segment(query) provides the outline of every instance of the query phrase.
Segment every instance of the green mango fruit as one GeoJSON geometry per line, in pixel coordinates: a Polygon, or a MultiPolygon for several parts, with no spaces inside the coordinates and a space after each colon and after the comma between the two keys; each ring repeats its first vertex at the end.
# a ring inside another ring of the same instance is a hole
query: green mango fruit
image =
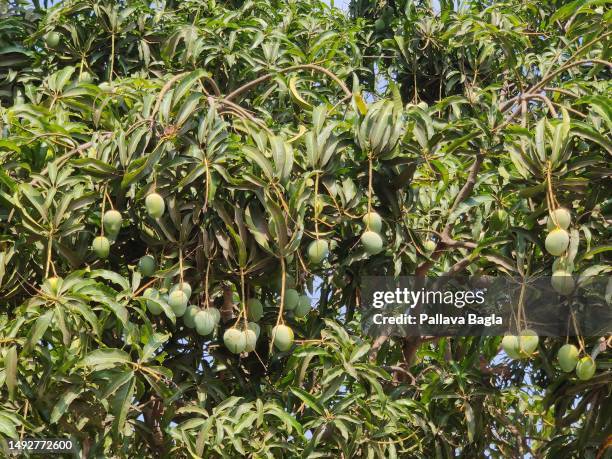
{"type": "Polygon", "coordinates": [[[243,352],[247,345],[247,339],[245,334],[241,331],[236,328],[231,328],[226,330],[223,336],[223,341],[227,349],[231,352],[235,354],[239,354],[243,352]]]}
{"type": "Polygon", "coordinates": [[[151,193],[146,196],[145,201],[145,206],[148,214],[153,218],[158,219],[164,214],[165,210],[165,202],[163,198],[157,193],[151,193]]]}
{"type": "Polygon", "coordinates": [[[287,289],[285,293],[285,296],[284,307],[286,311],[290,311],[294,310],[297,306],[299,299],[299,293],[294,289],[287,289]]]}
{"type": "Polygon", "coordinates": [[[553,273],[551,280],[551,285],[556,292],[562,295],[566,296],[572,293],[575,287],[575,283],[572,276],[569,272],[562,270],[558,270],[553,273]]]}
{"type": "Polygon", "coordinates": [[[186,310],[184,315],[183,316],[183,322],[186,327],[191,329],[195,328],[195,318],[200,309],[198,306],[193,305],[189,305],[186,310]]]}
{"type": "Polygon", "coordinates": [[[519,348],[522,355],[526,356],[530,356],[534,353],[537,348],[539,340],[538,336],[533,330],[526,329],[521,331],[519,337],[519,348]]]}
{"type": "Polygon", "coordinates": [[[501,344],[503,349],[508,356],[513,359],[520,359],[521,357],[519,345],[519,340],[518,336],[512,335],[505,335],[503,339],[501,344]]]}
{"type": "Polygon", "coordinates": [[[273,342],[277,349],[281,351],[285,351],[289,350],[292,346],[294,341],[294,334],[292,329],[285,325],[281,324],[274,327],[272,331],[272,336],[273,342]]]}
{"type": "Polygon", "coordinates": [[[547,236],[545,240],[545,248],[551,255],[555,256],[559,256],[563,254],[567,249],[569,244],[569,236],[568,232],[560,228],[556,228],[551,231],[547,236]]]}
{"type": "Polygon", "coordinates": [[[110,252],[110,244],[109,239],[103,236],[99,236],[93,239],[92,245],[92,249],[98,258],[103,259],[107,258],[110,252]]]}
{"type": "Polygon", "coordinates": [[[585,356],[579,360],[576,366],[576,373],[577,377],[581,380],[587,380],[591,379],[594,375],[596,370],[596,366],[595,362],[593,358],[589,356],[585,356]]]}
{"type": "Polygon", "coordinates": [[[372,212],[366,213],[362,219],[363,223],[366,225],[366,231],[372,231],[380,234],[382,227],[382,219],[380,215],[376,212],[372,212]]]}
{"type": "Polygon", "coordinates": [[[261,328],[260,327],[257,323],[253,322],[248,322],[247,327],[255,333],[257,340],[259,337],[261,332],[261,328]]]}
{"type": "Polygon", "coordinates": [[[549,231],[550,231],[556,228],[567,230],[571,224],[571,214],[569,210],[565,208],[558,208],[551,213],[547,220],[547,227],[549,231]]]}
{"type": "Polygon", "coordinates": [[[323,239],[317,239],[309,244],[307,252],[309,260],[312,264],[317,265],[321,263],[329,254],[329,246],[327,241],[323,239]]]}
{"type": "Polygon", "coordinates": [[[382,251],[383,247],[383,241],[380,235],[373,231],[365,231],[361,237],[361,242],[367,254],[372,255],[377,254],[382,251]]]}
{"type": "Polygon", "coordinates": [[[168,304],[172,309],[176,317],[182,317],[186,311],[187,306],[189,299],[185,292],[177,289],[177,290],[170,292],[168,298],[168,304]]]}
{"type": "Polygon", "coordinates": [[[170,292],[171,293],[175,291],[180,290],[184,292],[188,298],[190,298],[192,293],[192,289],[189,283],[185,282],[179,282],[171,287],[170,292]]]}
{"type": "Polygon", "coordinates": [[[109,210],[104,213],[102,220],[104,231],[111,235],[116,235],[120,230],[122,223],[122,217],[120,212],[116,210],[109,210]]]}
{"type": "Polygon", "coordinates": [[[148,277],[152,276],[155,272],[156,268],[156,263],[154,258],[150,255],[145,255],[139,259],[138,266],[138,270],[143,277],[148,277]]]}
{"type": "Polygon", "coordinates": [[[197,312],[194,318],[194,323],[196,332],[202,336],[210,335],[214,330],[217,324],[214,313],[212,312],[212,308],[207,309],[202,309],[197,312]]]}
{"type": "Polygon", "coordinates": [[[573,371],[576,367],[579,360],[579,352],[577,347],[571,344],[564,344],[559,350],[557,354],[559,365],[564,372],[569,372],[573,371]]]}
{"type": "Polygon", "coordinates": [[[295,317],[301,318],[306,316],[310,312],[311,308],[311,303],[310,299],[308,295],[300,295],[297,306],[294,311],[295,317]]]}
{"type": "Polygon", "coordinates": [[[60,33],[53,31],[44,35],[44,38],[46,46],[50,48],[55,48],[59,45],[61,38],[61,37],[60,33]]]}
{"type": "Polygon", "coordinates": [[[249,328],[247,329],[242,331],[243,335],[244,335],[246,344],[244,350],[246,352],[251,352],[255,350],[257,341],[257,337],[256,332],[249,328]]]}
{"type": "Polygon", "coordinates": [[[159,303],[163,301],[161,296],[158,290],[154,288],[149,287],[144,291],[143,296],[145,298],[155,300],[153,301],[147,300],[145,302],[148,311],[154,315],[158,315],[162,313],[163,309],[159,303]]]}

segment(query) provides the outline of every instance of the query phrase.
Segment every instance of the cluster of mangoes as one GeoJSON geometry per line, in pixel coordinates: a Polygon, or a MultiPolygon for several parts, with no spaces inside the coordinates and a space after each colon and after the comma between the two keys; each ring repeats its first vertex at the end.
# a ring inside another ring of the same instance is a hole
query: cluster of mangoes
{"type": "Polygon", "coordinates": [[[581,357],[578,348],[572,344],[565,344],[558,350],[557,357],[560,368],[565,372],[570,372],[575,370],[577,377],[582,380],[589,380],[594,376],[596,369],[595,361],[592,356],[588,355],[581,357]]]}
{"type": "MultiPolygon", "coordinates": [[[[182,318],[184,324],[187,328],[194,329],[201,336],[211,335],[219,325],[221,312],[215,307],[201,308],[195,305],[189,305],[192,289],[188,282],[181,281],[168,288],[158,289],[151,287],[145,289],[143,296],[148,311],[155,315],[160,315],[166,306],[171,308],[177,318],[182,318]]],[[[254,351],[261,329],[257,322],[263,317],[263,305],[257,298],[251,298],[246,303],[249,321],[242,326],[241,322],[225,331],[223,335],[223,341],[228,350],[237,354],[254,351]]],[[[100,260],[107,258],[110,252],[111,242],[115,240],[123,223],[121,213],[114,209],[104,212],[102,219],[102,234],[93,239],[92,250],[100,260]]],[[[310,298],[293,288],[288,288],[285,293],[284,305],[289,314],[299,318],[305,317],[311,309],[310,298]]],[[[272,329],[271,334],[274,345],[281,351],[289,351],[294,341],[294,331],[287,325],[279,324],[272,329]]],[[[148,193],[145,199],[145,208],[150,218],[159,219],[165,212],[165,200],[157,193],[148,193]]],[[[147,254],[139,259],[138,270],[143,277],[151,277],[156,272],[156,262],[153,256],[147,254]]],[[[325,257],[329,250],[326,246],[325,257]]]]}
{"type": "MultiPolygon", "coordinates": [[[[226,330],[223,336],[223,341],[226,347],[233,353],[237,354],[254,351],[260,334],[260,326],[255,322],[248,322],[247,326],[241,329],[240,326],[235,326],[226,330]]],[[[272,329],[271,336],[275,347],[281,351],[286,351],[290,349],[294,341],[294,334],[292,329],[288,326],[284,324],[278,324],[272,329]]]]}
{"type": "Polygon", "coordinates": [[[383,249],[383,240],[380,233],[382,228],[382,218],[378,213],[371,211],[364,216],[362,220],[365,225],[365,229],[361,236],[360,240],[365,252],[369,255],[374,255],[380,253],[383,249]]]}
{"type": "Polygon", "coordinates": [[[566,209],[561,207],[552,211],[547,221],[547,227],[549,232],[545,240],[545,247],[548,253],[556,257],[558,257],[553,264],[551,283],[554,290],[562,295],[568,295],[573,292],[575,285],[572,275],[573,265],[567,258],[567,250],[569,246],[570,240],[568,229],[571,223],[571,213],[566,209]]]}
{"type": "MultiPolygon", "coordinates": [[[[294,288],[290,287],[286,289],[284,297],[284,309],[287,314],[297,318],[303,318],[309,313],[312,307],[310,297],[305,294],[301,294],[294,288]]],[[[271,334],[272,340],[276,348],[282,351],[286,351],[290,349],[294,341],[294,334],[292,329],[283,323],[280,323],[272,329],[271,334]]],[[[252,297],[246,301],[247,313],[249,324],[254,324],[259,328],[257,324],[263,316],[264,310],[262,302],[258,298],[252,297]]],[[[292,286],[293,282],[292,278],[288,274],[286,283],[292,286]]]]}
{"type": "Polygon", "coordinates": [[[288,288],[285,292],[284,301],[284,308],[288,313],[293,315],[294,317],[301,318],[305,317],[309,313],[311,309],[311,302],[309,296],[305,294],[300,294],[296,289],[292,288],[288,288]]]}
{"type": "MultiPolygon", "coordinates": [[[[577,377],[581,380],[589,380],[594,376],[596,369],[595,360],[589,354],[580,358],[580,353],[577,347],[572,344],[565,344],[559,350],[557,354],[557,360],[560,368],[565,372],[570,372],[575,370],[577,377]]],[[[539,342],[539,336],[532,330],[526,329],[520,332],[518,336],[509,334],[504,336],[501,344],[503,349],[508,356],[513,359],[517,359],[530,358],[536,350],[539,342]]]]}
{"type": "MultiPolygon", "coordinates": [[[[187,328],[194,329],[200,336],[207,336],[213,334],[220,322],[220,311],[215,307],[202,308],[196,305],[189,305],[189,301],[192,291],[191,286],[186,282],[180,282],[175,284],[165,293],[154,288],[147,288],[143,294],[148,311],[155,315],[161,315],[164,305],[168,305],[172,310],[177,318],[182,318],[183,323],[187,328]]],[[[236,354],[254,351],[261,331],[258,321],[263,317],[263,305],[257,298],[250,298],[247,302],[248,322],[239,321],[236,325],[226,330],[223,335],[223,342],[227,349],[236,354]]],[[[274,345],[281,351],[286,351],[290,349],[294,341],[294,334],[291,328],[282,323],[272,329],[271,334],[274,345]]],[[[302,304],[298,313],[305,315],[310,309],[310,300],[306,295],[298,296],[289,293],[287,304],[293,309],[295,315],[302,304]]],[[[155,269],[155,263],[151,255],[144,255],[139,262],[139,269],[143,275],[151,275],[155,269]]],[[[297,292],[293,289],[288,289],[288,292],[297,292]]]]}
{"type": "MultiPolygon", "coordinates": [[[[111,242],[115,240],[121,228],[123,221],[121,213],[114,209],[106,211],[103,215],[102,220],[102,234],[94,238],[91,248],[98,258],[103,259],[107,258],[110,252],[111,242]]],[[[165,211],[165,203],[162,197],[156,193],[150,193],[145,199],[145,205],[147,212],[151,217],[156,219],[161,217],[165,211]]]]}
{"type": "MultiPolygon", "coordinates": [[[[383,249],[384,243],[381,235],[382,225],[382,218],[377,212],[371,211],[364,215],[362,220],[365,225],[365,229],[360,238],[361,244],[365,252],[369,255],[374,255],[380,253],[383,249]]],[[[328,256],[330,244],[326,239],[317,238],[309,244],[307,250],[308,258],[311,264],[318,265],[328,256]]],[[[435,249],[435,242],[431,241],[434,246],[435,249]]]]}
{"type": "MultiPolygon", "coordinates": [[[[146,300],[147,309],[154,315],[160,315],[163,311],[163,305],[167,305],[173,310],[175,317],[182,317],[186,314],[188,307],[189,299],[191,295],[191,286],[186,282],[180,282],[175,284],[166,292],[150,287],[144,291],[143,296],[146,300]]],[[[144,257],[150,257],[148,255],[144,257]]]]}
{"type": "MultiPolygon", "coordinates": [[[[263,316],[263,305],[259,299],[253,297],[246,300],[246,309],[248,322],[244,322],[239,319],[237,324],[232,327],[227,329],[223,335],[223,342],[228,349],[235,354],[240,354],[244,352],[251,352],[255,350],[261,329],[258,323],[263,316]]],[[[275,347],[281,351],[288,351],[293,344],[294,338],[293,330],[288,326],[281,323],[272,328],[270,335],[275,347]]],[[[307,296],[308,302],[308,310],[310,310],[310,300],[307,296]]],[[[285,299],[285,306],[288,304],[285,299]]],[[[297,308],[294,304],[293,309],[297,308]]],[[[304,315],[308,313],[307,310],[304,315]]]]}

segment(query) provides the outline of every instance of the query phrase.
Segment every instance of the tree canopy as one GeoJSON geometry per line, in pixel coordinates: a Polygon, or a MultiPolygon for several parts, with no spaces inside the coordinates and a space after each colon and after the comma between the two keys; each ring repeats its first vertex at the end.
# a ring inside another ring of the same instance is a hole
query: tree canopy
{"type": "Polygon", "coordinates": [[[372,275],[434,277],[458,273],[527,278],[573,273],[577,280],[610,273],[610,173],[612,106],[610,99],[610,12],[606,2],[511,0],[499,2],[464,1],[352,0],[348,14],[319,1],[209,1],[71,0],[51,4],[18,0],[0,3],[0,435],[5,451],[7,438],[71,436],[83,457],[555,457],[603,457],[610,452],[612,369],[609,336],[541,337],[531,358],[511,359],[501,349],[502,337],[418,338],[367,337],[361,330],[361,278],[372,275]],[[557,352],[566,343],[575,344],[582,358],[594,358],[596,369],[587,379],[558,367],[557,352]],[[553,257],[547,235],[556,229],[568,236],[564,247],[553,257]],[[560,222],[559,209],[567,209],[570,221],[560,222]]]}

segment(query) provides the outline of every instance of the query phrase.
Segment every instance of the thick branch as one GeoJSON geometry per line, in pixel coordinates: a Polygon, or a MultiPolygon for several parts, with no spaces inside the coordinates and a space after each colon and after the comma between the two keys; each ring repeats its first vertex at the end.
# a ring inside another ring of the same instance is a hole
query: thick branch
{"type": "Polygon", "coordinates": [[[374,341],[370,350],[369,354],[369,358],[371,362],[375,361],[379,351],[382,346],[386,341],[388,339],[388,335],[379,335],[374,341]]]}
{"type": "MultiPolygon", "coordinates": [[[[453,214],[459,206],[471,193],[476,183],[477,176],[479,172],[484,159],[484,155],[481,152],[477,154],[474,162],[470,168],[466,182],[456,197],[449,211],[449,215],[453,214]]],[[[450,234],[453,226],[453,222],[448,221],[442,233],[443,238],[448,237],[450,238],[450,234]]]]}
{"type": "MultiPolygon", "coordinates": [[[[424,279],[427,273],[437,259],[439,259],[446,248],[459,247],[473,249],[477,247],[477,244],[473,242],[455,240],[451,237],[451,233],[454,222],[448,221],[443,231],[439,236],[439,240],[435,249],[428,260],[416,269],[415,276],[418,278],[424,279]]],[[[449,215],[453,213],[458,207],[471,193],[476,183],[477,177],[484,159],[484,153],[478,153],[469,171],[467,180],[455,199],[449,211],[449,215]]],[[[403,340],[402,350],[404,358],[404,365],[410,366],[414,360],[414,356],[422,341],[421,337],[410,337],[403,340]]],[[[375,340],[370,351],[369,355],[370,361],[375,361],[379,350],[389,337],[382,335],[375,340]]],[[[454,266],[458,268],[469,262],[463,260],[454,266]]]]}
{"type": "Polygon", "coordinates": [[[444,275],[445,276],[452,276],[464,270],[473,260],[473,259],[472,255],[468,255],[454,264],[449,269],[444,275]]]}
{"type": "MultiPolygon", "coordinates": [[[[455,246],[462,246],[469,248],[473,243],[462,242],[453,240],[451,234],[454,222],[448,220],[446,225],[437,244],[436,248],[429,259],[418,267],[415,273],[416,277],[424,277],[436,260],[440,258],[445,248],[455,246]]],[[[450,216],[458,207],[471,193],[475,185],[477,177],[484,159],[484,154],[478,153],[469,171],[467,180],[455,199],[449,211],[450,216]]]]}
{"type": "Polygon", "coordinates": [[[231,287],[228,285],[223,285],[223,302],[222,306],[220,310],[223,323],[227,323],[234,318],[234,310],[233,295],[231,287]]]}
{"type": "MultiPolygon", "coordinates": [[[[436,248],[429,259],[416,269],[415,276],[418,278],[416,282],[423,282],[424,278],[435,262],[442,254],[447,247],[460,246],[474,248],[477,244],[452,240],[451,233],[454,222],[449,220],[440,236],[436,248]]],[[[476,183],[477,176],[480,170],[484,157],[483,153],[478,153],[469,171],[467,180],[455,199],[449,211],[450,216],[458,207],[471,193],[476,183]]],[[[410,366],[414,360],[414,357],[422,341],[421,337],[410,337],[403,340],[402,350],[404,361],[404,365],[410,366]]],[[[457,270],[461,269],[469,264],[471,258],[467,257],[453,266],[457,270]]],[[[385,337],[380,337],[375,344],[377,351],[387,338],[385,337]]],[[[370,359],[375,358],[375,353],[370,353],[370,359]]]]}
{"type": "Polygon", "coordinates": [[[549,109],[549,110],[553,117],[557,117],[557,113],[552,103],[549,98],[541,94],[529,94],[530,98],[534,98],[539,99],[545,102],[549,109]]]}

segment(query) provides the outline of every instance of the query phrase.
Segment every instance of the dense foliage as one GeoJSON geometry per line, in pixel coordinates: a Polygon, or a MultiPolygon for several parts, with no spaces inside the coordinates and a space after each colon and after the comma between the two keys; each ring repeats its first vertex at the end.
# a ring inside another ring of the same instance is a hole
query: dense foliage
{"type": "Polygon", "coordinates": [[[605,2],[563,1],[441,2],[354,0],[349,15],[318,1],[70,1],[46,8],[42,1],[0,3],[0,438],[73,436],[85,457],[509,457],[605,457],[612,416],[609,337],[542,338],[532,358],[511,360],[500,350],[501,337],[371,339],[360,333],[360,279],[365,275],[509,274],[524,278],[551,275],[554,266],[581,277],[610,273],[610,50],[610,13],[605,2]],[[558,368],[557,350],[568,341],[596,360],[596,374],[584,381],[558,368]],[[570,210],[569,241],[558,258],[549,255],[547,217],[561,206],[570,210]],[[226,331],[248,329],[260,331],[254,352],[242,352],[241,335],[224,339],[226,331]],[[270,340],[284,323],[295,333],[295,343],[270,340]],[[220,312],[211,323],[188,322],[201,309],[220,312]],[[111,223],[108,210],[118,210],[122,221],[111,223]],[[383,217],[379,222],[362,218],[372,211],[383,217]],[[173,286],[188,282],[190,292],[173,286]]]}

